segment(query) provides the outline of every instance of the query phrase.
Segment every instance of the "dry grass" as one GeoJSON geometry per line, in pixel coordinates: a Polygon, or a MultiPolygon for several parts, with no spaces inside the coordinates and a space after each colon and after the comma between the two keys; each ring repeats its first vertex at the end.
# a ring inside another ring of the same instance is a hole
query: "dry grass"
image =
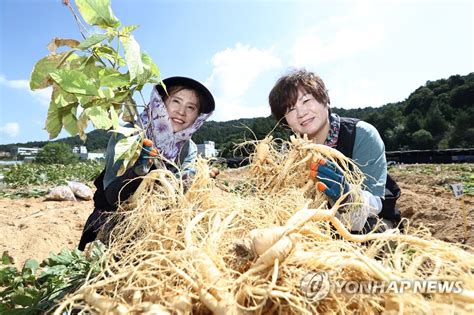
{"type": "Polygon", "coordinates": [[[109,246],[101,275],[88,280],[83,287],[63,300],[55,314],[60,314],[67,309],[77,309],[84,312],[118,314],[191,314],[268,314],[360,313],[367,314],[400,312],[415,313],[474,313],[474,255],[459,246],[433,239],[426,230],[408,228],[405,235],[394,229],[382,234],[352,235],[346,228],[350,212],[357,211],[360,200],[358,191],[363,181],[363,175],[352,162],[336,151],[324,146],[315,145],[304,139],[293,138],[282,152],[272,139],[256,142],[257,150],[248,169],[226,185],[209,177],[209,169],[204,159],[197,162],[198,172],[190,188],[184,194],[183,183],[166,171],[160,170],[150,173],[132,198],[122,205],[116,217],[118,222],[108,239],[109,246]],[[312,303],[300,287],[301,280],[308,271],[326,271],[332,280],[363,280],[394,281],[428,279],[463,280],[463,293],[437,294],[423,294],[408,290],[400,294],[386,293],[374,295],[358,294],[336,294],[333,289],[324,299],[312,303]],[[339,219],[335,216],[341,204],[330,206],[308,178],[307,162],[324,157],[338,163],[354,189],[349,193],[353,204],[344,207],[346,214],[339,219]]]}

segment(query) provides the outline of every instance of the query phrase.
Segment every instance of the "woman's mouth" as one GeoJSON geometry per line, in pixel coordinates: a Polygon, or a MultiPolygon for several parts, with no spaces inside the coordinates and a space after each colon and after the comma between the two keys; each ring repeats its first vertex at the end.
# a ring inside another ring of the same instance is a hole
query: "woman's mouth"
{"type": "Polygon", "coordinates": [[[175,123],[179,124],[183,124],[185,123],[184,120],[176,118],[172,118],[172,121],[175,123]]]}
{"type": "Polygon", "coordinates": [[[301,126],[306,126],[310,124],[314,119],[314,117],[307,119],[300,123],[301,126]]]}

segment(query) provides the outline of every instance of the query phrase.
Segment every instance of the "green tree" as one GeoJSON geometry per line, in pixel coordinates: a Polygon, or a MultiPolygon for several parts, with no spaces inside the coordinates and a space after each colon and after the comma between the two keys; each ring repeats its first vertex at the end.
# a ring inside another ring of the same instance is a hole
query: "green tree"
{"type": "Polygon", "coordinates": [[[71,148],[67,144],[60,142],[53,142],[45,145],[42,150],[37,156],[36,161],[37,163],[46,164],[63,164],[65,165],[75,163],[78,161],[78,157],[72,153],[71,148]]]}
{"type": "Polygon", "coordinates": [[[458,148],[466,147],[466,148],[474,146],[474,127],[473,123],[474,117],[474,109],[464,112],[460,112],[454,123],[454,128],[449,142],[449,146],[453,148],[460,147],[458,148]]]}
{"type": "Polygon", "coordinates": [[[425,129],[431,133],[435,141],[438,142],[444,137],[445,133],[449,128],[449,126],[442,113],[438,106],[434,105],[430,109],[426,115],[424,126],[425,126],[424,130],[425,129]]]}
{"type": "Polygon", "coordinates": [[[453,108],[460,109],[467,109],[474,105],[474,82],[468,82],[463,85],[459,86],[455,88],[451,91],[451,105],[453,108]]]}
{"type": "Polygon", "coordinates": [[[406,117],[405,130],[408,133],[413,133],[421,129],[422,129],[423,123],[423,116],[419,110],[416,109],[406,117]]]}
{"type": "Polygon", "coordinates": [[[433,147],[433,142],[434,144],[433,138],[430,132],[426,130],[422,129],[420,129],[412,134],[412,140],[415,147],[422,150],[425,149],[432,149],[433,147]]]}
{"type": "Polygon", "coordinates": [[[432,102],[434,98],[434,94],[430,89],[425,87],[421,87],[414,92],[409,97],[407,101],[407,106],[405,110],[405,114],[409,114],[413,112],[413,111],[417,109],[423,113],[426,113],[429,109],[432,102]]]}

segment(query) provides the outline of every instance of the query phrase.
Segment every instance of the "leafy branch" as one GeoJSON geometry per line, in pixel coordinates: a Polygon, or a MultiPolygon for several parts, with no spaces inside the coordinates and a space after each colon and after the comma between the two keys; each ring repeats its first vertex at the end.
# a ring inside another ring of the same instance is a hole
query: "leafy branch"
{"type": "MultiPolygon", "coordinates": [[[[86,139],[86,130],[90,122],[95,129],[113,130],[120,133],[119,119],[130,122],[139,122],[126,132],[139,144],[144,135],[143,127],[138,115],[137,105],[133,99],[134,93],[140,93],[146,84],[156,84],[161,82],[159,69],[148,54],[142,52],[132,33],[139,26],[133,25],[123,26],[113,13],[110,4],[110,0],[76,0],[75,2],[84,22],[92,27],[93,32],[86,28],[68,0],[63,3],[70,9],[79,27],[83,40],[55,38],[47,45],[50,53],[35,64],[30,80],[30,89],[34,90],[52,87],[52,94],[45,125],[50,139],[56,138],[63,128],[73,136],[78,134],[83,141],[86,139]],[[120,56],[120,51],[124,51],[124,56],[120,56]],[[58,53],[58,48],[65,49],[58,53]]],[[[124,139],[121,144],[121,154],[115,156],[115,160],[122,160],[122,170],[134,163],[138,157],[141,146],[124,139]]]]}

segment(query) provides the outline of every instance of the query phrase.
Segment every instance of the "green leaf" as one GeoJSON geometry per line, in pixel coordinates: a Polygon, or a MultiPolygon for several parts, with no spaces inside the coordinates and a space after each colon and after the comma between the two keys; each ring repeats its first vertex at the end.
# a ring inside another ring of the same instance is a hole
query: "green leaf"
{"type": "Polygon", "coordinates": [[[135,153],[136,149],[138,148],[141,137],[140,134],[139,135],[129,136],[124,138],[117,142],[115,149],[114,162],[118,161],[119,160],[129,160],[132,158],[135,153]]]}
{"type": "Polygon", "coordinates": [[[129,96],[130,90],[121,90],[123,91],[118,91],[114,92],[115,94],[114,98],[110,100],[112,101],[110,102],[116,103],[120,103],[122,102],[129,96]]]}
{"type": "Polygon", "coordinates": [[[58,84],[61,88],[70,93],[73,93],[98,96],[98,87],[95,80],[88,77],[82,72],[78,70],[57,70],[54,72],[50,73],[51,78],[58,84]]]}
{"type": "Polygon", "coordinates": [[[31,306],[34,302],[36,300],[32,297],[25,294],[16,294],[11,296],[11,301],[15,304],[25,307],[31,306]]]}
{"type": "Polygon", "coordinates": [[[97,105],[86,109],[87,114],[92,122],[95,128],[102,129],[108,129],[112,126],[112,122],[110,118],[108,116],[108,111],[103,107],[99,105],[97,105]]]}
{"type": "Polygon", "coordinates": [[[98,93],[100,98],[111,99],[115,96],[115,95],[112,88],[108,87],[104,87],[100,89],[99,88],[98,93]]]}
{"type": "Polygon", "coordinates": [[[36,260],[32,259],[29,259],[25,261],[22,271],[22,274],[26,274],[35,275],[36,272],[39,266],[39,264],[36,260]]]}
{"type": "Polygon", "coordinates": [[[100,34],[96,33],[94,34],[82,41],[77,47],[78,49],[85,50],[91,47],[92,46],[97,44],[101,42],[109,37],[107,34],[100,34]]]}
{"type": "Polygon", "coordinates": [[[122,162],[120,167],[117,173],[117,176],[121,176],[129,167],[135,163],[139,156],[141,149],[141,140],[143,137],[144,133],[142,130],[138,135],[126,137],[117,142],[115,148],[114,163],[121,160],[122,162]]]}
{"type": "Polygon", "coordinates": [[[62,120],[56,104],[54,100],[55,99],[52,99],[49,107],[46,121],[45,126],[45,128],[49,135],[49,139],[53,139],[57,137],[57,136],[60,132],[62,128],[62,120]]]}
{"type": "Polygon", "coordinates": [[[56,104],[57,108],[67,107],[69,105],[77,102],[78,101],[76,96],[67,92],[56,86],[55,86],[54,90],[53,88],[52,98],[56,104]]]}
{"type": "Polygon", "coordinates": [[[120,27],[120,22],[114,15],[110,6],[110,0],[76,0],[75,2],[82,16],[87,23],[91,25],[96,25],[102,28],[113,27],[120,27]]]}
{"type": "Polygon", "coordinates": [[[82,107],[85,107],[85,105],[92,102],[96,97],[92,96],[77,94],[76,96],[80,104],[84,106],[82,107]]]}
{"type": "Polygon", "coordinates": [[[67,52],[53,55],[49,55],[43,58],[36,63],[33,69],[30,79],[30,89],[33,90],[45,88],[49,86],[53,83],[53,81],[48,74],[55,71],[61,62],[62,58],[66,56],[67,52]]]}
{"type": "Polygon", "coordinates": [[[147,70],[150,71],[151,74],[157,78],[161,77],[160,76],[160,72],[156,64],[153,62],[151,57],[146,53],[142,53],[142,60],[147,70]]]}
{"type": "Polygon", "coordinates": [[[106,250],[106,246],[99,240],[95,240],[97,241],[93,241],[90,246],[90,257],[92,261],[98,261],[102,259],[106,250]]]}
{"type": "Polygon", "coordinates": [[[74,258],[72,254],[71,250],[66,249],[62,249],[60,253],[58,254],[51,253],[50,257],[48,257],[47,262],[48,266],[61,265],[65,265],[65,266],[69,265],[73,262],[74,258]]]}
{"type": "Polygon", "coordinates": [[[61,276],[65,274],[68,270],[67,265],[69,264],[62,264],[62,262],[58,262],[60,263],[53,266],[45,266],[39,276],[40,278],[44,278],[47,276],[61,276]]]}
{"type": "Polygon", "coordinates": [[[106,69],[102,69],[99,71],[100,77],[100,85],[114,88],[126,86],[130,84],[130,78],[128,74],[123,74],[116,70],[115,69],[105,68],[106,69]]]}
{"type": "Polygon", "coordinates": [[[120,30],[120,35],[123,36],[129,36],[131,32],[138,28],[140,26],[136,25],[126,25],[128,26],[123,26],[120,30]]]}
{"type": "Polygon", "coordinates": [[[73,136],[77,134],[78,132],[76,113],[77,107],[73,106],[72,105],[70,113],[63,115],[62,119],[62,123],[64,127],[69,133],[69,134],[73,136]]]}
{"type": "Polygon", "coordinates": [[[116,111],[115,110],[114,106],[110,106],[109,113],[110,111],[110,116],[112,123],[112,127],[113,129],[117,129],[119,125],[119,118],[116,111]]]}
{"type": "Polygon", "coordinates": [[[8,265],[13,264],[14,260],[13,257],[8,254],[8,251],[4,251],[2,255],[2,265],[8,265]]]}
{"type": "Polygon", "coordinates": [[[104,58],[115,64],[116,63],[120,66],[125,66],[126,64],[125,60],[112,48],[108,46],[100,46],[94,48],[94,51],[99,57],[104,58]]]}
{"type": "Polygon", "coordinates": [[[78,70],[80,71],[96,84],[98,87],[98,83],[100,80],[100,73],[99,75],[100,70],[104,69],[102,65],[97,63],[98,58],[94,55],[90,55],[81,66],[78,70]]]}
{"type": "Polygon", "coordinates": [[[132,34],[128,36],[121,36],[120,39],[124,47],[125,53],[125,57],[127,65],[130,75],[130,83],[136,78],[140,78],[138,77],[144,73],[144,67],[141,58],[140,47],[138,43],[134,38],[132,34]]]}

